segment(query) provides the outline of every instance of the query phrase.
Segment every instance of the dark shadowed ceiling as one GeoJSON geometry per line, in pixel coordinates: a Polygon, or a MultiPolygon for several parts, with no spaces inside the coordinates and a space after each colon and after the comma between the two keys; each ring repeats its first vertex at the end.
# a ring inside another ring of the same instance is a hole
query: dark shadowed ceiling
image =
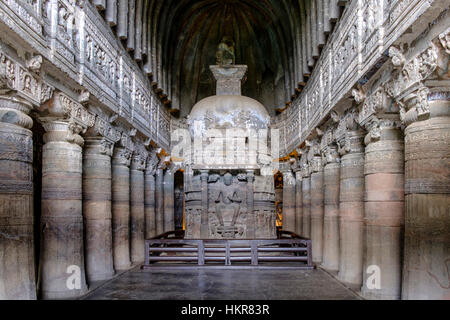
{"type": "Polygon", "coordinates": [[[92,0],[131,55],[141,66],[143,72],[151,78],[153,88],[163,103],[176,115],[183,117],[188,115],[194,104],[200,100],[215,93],[215,84],[208,66],[215,64],[217,47],[224,37],[231,38],[235,44],[236,63],[248,65],[247,80],[243,87],[243,94],[260,101],[273,116],[277,108],[283,108],[290,101],[297,96],[307,81],[326,41],[340,15],[341,7],[348,1],[342,0],[110,0],[92,0]]]}
{"type": "Polygon", "coordinates": [[[208,66],[216,63],[216,48],[224,36],[231,37],[235,43],[236,64],[248,64],[247,80],[243,87],[243,94],[258,100],[265,105],[271,114],[275,114],[275,108],[284,106],[294,91],[295,81],[291,79],[293,64],[293,34],[299,18],[299,1],[283,0],[165,0],[162,5],[158,0],[149,6],[150,14],[158,20],[158,36],[161,37],[162,63],[163,72],[169,78],[165,80],[169,88],[173,108],[181,107],[180,116],[186,116],[194,104],[203,98],[215,94],[215,83],[208,66]]]}

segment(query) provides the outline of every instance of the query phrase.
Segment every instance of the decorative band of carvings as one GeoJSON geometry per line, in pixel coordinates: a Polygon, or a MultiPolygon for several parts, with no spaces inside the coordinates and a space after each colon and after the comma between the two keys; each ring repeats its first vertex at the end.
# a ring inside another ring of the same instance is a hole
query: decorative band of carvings
{"type": "Polygon", "coordinates": [[[47,188],[43,187],[42,192],[42,199],[45,200],[82,200],[82,191],[80,190],[64,190],[52,188],[47,188]]]}
{"type": "Polygon", "coordinates": [[[15,194],[32,195],[33,193],[33,182],[29,181],[14,181],[10,180],[6,181],[1,181],[0,179],[0,193],[5,194],[15,194]]]}
{"type": "Polygon", "coordinates": [[[96,201],[110,201],[112,200],[112,196],[110,192],[109,193],[107,192],[83,192],[83,201],[91,201],[95,202],[96,201]]]}
{"type": "Polygon", "coordinates": [[[24,162],[28,163],[32,163],[33,159],[32,148],[32,142],[30,136],[26,136],[8,135],[6,136],[0,132],[0,160],[7,160],[24,162]]]}
{"type": "Polygon", "coordinates": [[[423,179],[405,179],[405,194],[450,194],[450,185],[446,182],[428,181],[422,178],[423,179]]]}

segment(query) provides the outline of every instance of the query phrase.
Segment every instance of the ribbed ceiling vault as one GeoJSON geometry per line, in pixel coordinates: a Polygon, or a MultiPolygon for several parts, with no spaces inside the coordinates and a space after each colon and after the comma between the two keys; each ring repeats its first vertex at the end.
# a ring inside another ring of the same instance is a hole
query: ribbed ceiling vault
{"type": "Polygon", "coordinates": [[[92,0],[100,10],[105,10],[105,17],[129,51],[151,77],[154,87],[170,108],[175,111],[180,110],[178,116],[185,117],[197,101],[215,93],[215,84],[208,66],[216,63],[216,48],[225,35],[232,38],[235,43],[236,64],[248,64],[247,81],[243,87],[243,94],[258,100],[265,105],[269,112],[273,115],[276,109],[284,107],[300,90],[305,84],[321,48],[325,43],[327,33],[331,32],[332,24],[339,16],[339,5],[346,2],[335,0],[130,0],[92,0]]]}

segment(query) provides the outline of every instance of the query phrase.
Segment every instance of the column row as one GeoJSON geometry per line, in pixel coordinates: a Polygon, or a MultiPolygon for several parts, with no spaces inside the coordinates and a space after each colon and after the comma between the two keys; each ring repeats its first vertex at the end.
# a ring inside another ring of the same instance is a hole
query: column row
{"type": "Polygon", "coordinates": [[[166,157],[160,161],[156,151],[148,152],[145,147],[132,142],[131,138],[117,132],[111,127],[104,131],[105,120],[73,116],[72,110],[67,111],[68,97],[56,92],[54,97],[43,109],[38,118],[44,129],[42,153],[42,171],[39,262],[35,263],[33,199],[34,195],[33,172],[33,120],[27,115],[32,108],[26,101],[13,97],[0,97],[0,258],[0,299],[55,299],[79,297],[87,292],[89,283],[110,278],[118,271],[144,261],[144,239],[156,236],[158,230],[173,231],[173,170],[166,170],[164,182],[155,176],[158,163],[160,168],[171,159],[166,157]],[[164,216],[163,221],[157,220],[157,216],[164,216]]]}

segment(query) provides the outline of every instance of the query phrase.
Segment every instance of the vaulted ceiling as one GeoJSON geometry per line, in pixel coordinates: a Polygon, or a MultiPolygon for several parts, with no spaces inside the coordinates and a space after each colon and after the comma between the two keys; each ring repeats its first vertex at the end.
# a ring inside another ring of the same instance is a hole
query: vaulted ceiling
{"type": "Polygon", "coordinates": [[[292,73],[293,39],[293,34],[290,29],[289,19],[292,18],[292,11],[299,10],[295,6],[288,8],[285,1],[273,0],[209,0],[199,1],[186,0],[182,1],[168,1],[167,10],[168,16],[161,28],[167,30],[163,42],[163,68],[172,76],[172,100],[174,105],[179,104],[188,108],[182,110],[182,114],[186,113],[195,102],[203,98],[214,94],[215,88],[214,80],[209,69],[209,65],[215,64],[217,46],[225,35],[235,40],[235,47],[236,63],[248,65],[247,81],[243,87],[243,94],[259,100],[271,110],[275,106],[281,106],[290,99],[290,95],[293,91],[291,87],[294,83],[292,73]]]}
{"type": "Polygon", "coordinates": [[[235,43],[236,64],[248,64],[247,80],[243,87],[243,94],[260,101],[273,116],[277,108],[282,108],[299,93],[306,82],[329,32],[340,13],[339,5],[346,2],[335,0],[151,0],[111,1],[93,0],[100,10],[106,10],[105,18],[112,26],[117,35],[146,72],[151,76],[154,87],[172,111],[182,117],[186,116],[196,102],[215,93],[215,83],[208,66],[216,63],[216,48],[225,35],[232,38],[235,43]]]}

